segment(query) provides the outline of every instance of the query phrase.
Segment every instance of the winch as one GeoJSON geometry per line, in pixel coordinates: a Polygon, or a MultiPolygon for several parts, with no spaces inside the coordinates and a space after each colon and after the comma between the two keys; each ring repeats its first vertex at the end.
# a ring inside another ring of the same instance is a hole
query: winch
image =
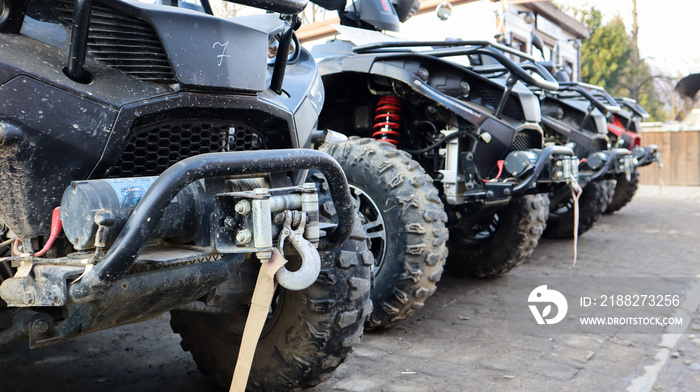
{"type": "MultiPolygon", "coordinates": [[[[171,243],[189,243],[201,247],[211,246],[211,250],[221,253],[237,253],[268,252],[273,245],[273,237],[277,237],[282,230],[284,216],[276,216],[285,211],[293,211],[295,230],[301,224],[305,226],[304,237],[315,244],[319,239],[318,216],[318,197],[313,183],[298,187],[265,189],[263,179],[226,180],[223,176],[196,181],[182,189],[164,210],[156,229],[149,235],[149,241],[166,240],[171,243]],[[305,217],[301,223],[301,213],[305,217]]],[[[139,177],[80,181],[74,181],[64,193],[61,206],[61,218],[66,236],[77,251],[98,248],[108,248],[114,241],[138,203],[159,177],[139,177]]]]}

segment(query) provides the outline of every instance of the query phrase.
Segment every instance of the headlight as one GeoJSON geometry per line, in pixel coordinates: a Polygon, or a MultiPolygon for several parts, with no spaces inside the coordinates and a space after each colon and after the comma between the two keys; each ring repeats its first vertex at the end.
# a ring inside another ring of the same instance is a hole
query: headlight
{"type": "MultiPolygon", "coordinates": [[[[268,44],[268,58],[267,63],[269,66],[274,65],[280,44],[280,36],[274,36],[270,40],[268,44]]],[[[290,44],[288,57],[287,61],[290,62],[294,61],[298,55],[300,44],[299,46],[298,40],[295,33],[292,38],[292,42],[290,44]]]]}
{"type": "Polygon", "coordinates": [[[428,69],[421,65],[416,73],[416,75],[424,82],[428,82],[429,78],[429,73],[428,69]]]}
{"type": "Polygon", "coordinates": [[[463,98],[468,98],[468,97],[470,93],[470,85],[465,81],[461,81],[460,84],[460,96],[463,98]]]}

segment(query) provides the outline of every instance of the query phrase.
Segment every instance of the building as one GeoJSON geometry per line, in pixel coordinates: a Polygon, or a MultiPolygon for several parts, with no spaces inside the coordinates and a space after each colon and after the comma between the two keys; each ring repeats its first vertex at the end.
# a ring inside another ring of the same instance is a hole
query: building
{"type": "MultiPolygon", "coordinates": [[[[546,60],[551,60],[554,55],[559,63],[570,67],[572,80],[579,80],[580,68],[580,41],[590,36],[586,26],[564,13],[548,0],[543,0],[517,4],[488,0],[456,0],[451,2],[452,12],[448,20],[442,21],[437,17],[436,8],[443,2],[435,0],[422,1],[419,11],[401,27],[400,37],[412,40],[441,40],[447,38],[457,38],[471,40],[497,40],[527,53],[540,54],[532,48],[532,34],[535,33],[542,38],[544,45],[542,57],[546,60]]],[[[336,17],[318,22],[303,25],[297,33],[301,41],[309,47],[331,38],[336,32],[331,24],[338,24],[340,20],[336,17]]]]}

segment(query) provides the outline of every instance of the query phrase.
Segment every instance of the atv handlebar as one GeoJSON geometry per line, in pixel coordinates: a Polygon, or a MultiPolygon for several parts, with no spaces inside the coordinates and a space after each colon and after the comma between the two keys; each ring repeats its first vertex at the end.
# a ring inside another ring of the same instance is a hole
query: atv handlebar
{"type": "Polygon", "coordinates": [[[621,108],[613,97],[606,92],[602,87],[592,85],[584,83],[572,82],[561,82],[560,84],[561,88],[557,91],[574,91],[580,94],[590,102],[605,115],[612,113],[618,113],[621,108]],[[594,94],[587,90],[595,90],[594,94]],[[608,104],[602,101],[600,98],[604,99],[608,104]],[[598,94],[600,97],[596,97],[598,94]]]}
{"type": "MultiPolygon", "coordinates": [[[[615,99],[611,96],[601,87],[579,82],[563,82],[559,81],[557,88],[543,88],[540,83],[532,83],[526,80],[522,80],[527,84],[543,89],[552,91],[570,91],[578,93],[590,102],[606,116],[610,113],[619,113],[620,107],[615,99]],[[596,90],[595,95],[587,90],[596,90]],[[599,94],[600,98],[595,96],[599,94]],[[607,104],[601,100],[607,101],[607,104]]],[[[532,71],[547,79],[554,78],[542,65],[535,62],[528,62],[516,64],[523,69],[532,71]]],[[[477,72],[484,73],[499,72],[504,70],[504,67],[496,66],[480,66],[473,69],[477,72]]],[[[507,70],[512,71],[506,67],[507,70]]]]}
{"type": "Polygon", "coordinates": [[[267,10],[283,14],[296,14],[302,12],[305,8],[307,6],[308,0],[225,0],[225,1],[253,7],[267,10]]]}
{"type": "Polygon", "coordinates": [[[514,76],[526,84],[535,86],[545,90],[556,90],[560,89],[560,84],[544,67],[536,63],[523,63],[519,64],[510,59],[502,52],[490,47],[478,48],[476,54],[480,54],[490,56],[499,62],[514,76]],[[542,77],[543,80],[537,79],[525,70],[531,70],[542,77]]]}

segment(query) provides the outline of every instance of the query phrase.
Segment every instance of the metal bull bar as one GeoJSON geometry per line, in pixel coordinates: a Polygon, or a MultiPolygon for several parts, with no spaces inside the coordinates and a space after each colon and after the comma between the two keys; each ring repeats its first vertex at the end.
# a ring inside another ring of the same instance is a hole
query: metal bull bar
{"type": "MultiPolygon", "coordinates": [[[[622,157],[630,154],[629,150],[621,148],[618,148],[605,152],[609,153],[606,160],[604,165],[589,178],[588,177],[588,182],[597,180],[603,177],[607,173],[612,171],[614,172],[616,171],[613,165],[617,162],[619,157],[622,157]]],[[[625,171],[629,169],[626,166],[625,171]]]]}
{"type": "Polygon", "coordinates": [[[649,165],[655,162],[661,163],[660,153],[657,145],[651,145],[646,147],[638,147],[632,150],[632,154],[637,158],[637,162],[635,167],[641,167],[649,165]]]}
{"type": "Polygon", "coordinates": [[[153,184],[138,204],[107,254],[95,267],[85,273],[70,289],[70,298],[75,303],[86,302],[106,291],[129,271],[146,244],[149,236],[156,228],[165,209],[180,190],[197,180],[204,178],[309,169],[319,169],[327,179],[338,216],[338,227],[319,241],[319,250],[326,250],[339,246],[348,239],[351,233],[353,220],[353,202],[350,195],[346,177],[339,164],[330,156],[322,152],[306,149],[279,149],[277,150],[210,153],[188,158],[179,162],[166,170],[153,184]]]}
{"type": "Polygon", "coordinates": [[[561,155],[574,156],[573,150],[567,147],[561,146],[549,146],[542,150],[542,151],[538,157],[533,170],[531,172],[523,181],[513,188],[512,193],[514,194],[518,194],[527,190],[538,178],[553,155],[561,155]]]}

